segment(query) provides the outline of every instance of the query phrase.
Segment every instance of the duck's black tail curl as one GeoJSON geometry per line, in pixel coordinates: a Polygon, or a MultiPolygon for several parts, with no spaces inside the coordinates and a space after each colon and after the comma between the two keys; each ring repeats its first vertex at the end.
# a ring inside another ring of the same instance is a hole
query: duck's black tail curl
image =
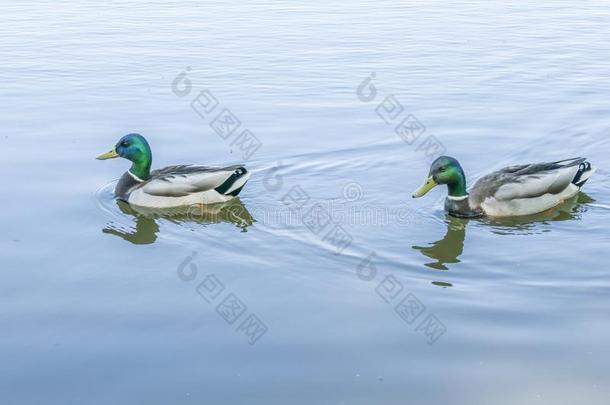
{"type": "Polygon", "coordinates": [[[574,178],[572,182],[575,185],[580,188],[582,187],[594,172],[595,170],[587,160],[579,164],[579,169],[574,178]]]}
{"type": "Polygon", "coordinates": [[[223,183],[219,186],[214,189],[219,193],[226,195],[237,196],[240,192],[249,178],[250,174],[246,169],[246,168],[242,166],[237,168],[231,176],[223,183]]]}

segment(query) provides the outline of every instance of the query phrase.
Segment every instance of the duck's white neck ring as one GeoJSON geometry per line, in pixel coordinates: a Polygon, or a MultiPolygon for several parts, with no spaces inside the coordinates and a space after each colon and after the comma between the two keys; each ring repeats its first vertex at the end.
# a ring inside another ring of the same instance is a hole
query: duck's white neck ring
{"type": "Polygon", "coordinates": [[[447,196],[448,199],[455,201],[461,201],[466,199],[470,196],[467,194],[463,196],[447,196]]]}
{"type": "Polygon", "coordinates": [[[135,180],[141,183],[145,181],[134,174],[129,170],[126,172],[135,180]]]}

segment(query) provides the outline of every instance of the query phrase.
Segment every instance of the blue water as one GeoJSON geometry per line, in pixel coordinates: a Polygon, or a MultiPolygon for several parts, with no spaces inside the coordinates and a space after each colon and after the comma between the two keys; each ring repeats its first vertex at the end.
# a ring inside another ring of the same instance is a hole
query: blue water
{"type": "Polygon", "coordinates": [[[608,404],[610,364],[610,278],[605,254],[610,240],[609,132],[610,90],[610,15],[606,3],[598,0],[547,4],[469,1],[403,3],[367,0],[352,2],[135,2],[22,2],[3,6],[0,28],[0,79],[3,84],[0,166],[3,176],[0,245],[0,331],[0,391],[5,404],[189,404],[441,404],[608,404]],[[522,221],[458,220],[442,212],[443,189],[415,201],[409,197],[426,176],[431,157],[442,152],[458,157],[471,181],[486,172],[511,164],[585,156],[599,169],[580,196],[555,210],[522,221]],[[133,211],[112,199],[113,182],[129,167],[126,161],[99,162],[93,159],[129,131],[144,134],[153,147],[153,167],[179,163],[224,164],[245,162],[254,174],[237,201],[223,208],[179,213],[171,217],[133,211]],[[217,134],[211,121],[226,108],[241,124],[234,134],[217,134]],[[215,100],[214,110],[200,117],[191,105],[203,92],[215,100]],[[393,130],[407,116],[418,129],[401,137],[393,130]],[[247,128],[257,148],[246,150],[236,139],[247,128]],[[313,223],[306,219],[314,206],[325,220],[313,223]]]}

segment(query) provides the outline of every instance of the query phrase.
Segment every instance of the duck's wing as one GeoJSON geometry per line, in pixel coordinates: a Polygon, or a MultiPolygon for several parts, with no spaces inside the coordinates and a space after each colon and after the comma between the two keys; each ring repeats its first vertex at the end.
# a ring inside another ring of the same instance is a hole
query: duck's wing
{"type": "Polygon", "coordinates": [[[151,178],[141,187],[141,191],[152,196],[163,197],[183,197],[195,193],[216,189],[219,193],[224,194],[231,190],[232,186],[236,185],[237,181],[248,174],[247,170],[242,166],[238,165],[223,167],[215,167],[184,165],[179,165],[175,166],[171,166],[151,172],[151,178]]]}
{"type": "Polygon", "coordinates": [[[581,169],[581,164],[585,163],[586,158],[575,158],[555,162],[531,164],[508,167],[483,177],[474,185],[471,191],[471,195],[476,202],[483,202],[485,198],[492,197],[499,201],[504,201],[516,199],[536,198],[546,194],[559,194],[572,184],[581,169]]]}

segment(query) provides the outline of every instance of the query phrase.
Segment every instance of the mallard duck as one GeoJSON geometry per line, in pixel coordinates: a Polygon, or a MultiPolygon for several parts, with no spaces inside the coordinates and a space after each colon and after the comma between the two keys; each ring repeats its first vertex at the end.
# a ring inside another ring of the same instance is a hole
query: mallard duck
{"type": "Polygon", "coordinates": [[[155,208],[168,208],[225,202],[238,195],[251,175],[244,166],[238,165],[223,167],[211,167],[188,165],[169,166],[161,169],[150,171],[152,160],[151,148],[145,138],[139,134],[132,133],[121,138],[112,150],[96,157],[100,160],[104,160],[121,157],[131,161],[133,165],[119,180],[114,193],[117,198],[135,206],[155,208]]]}
{"type": "Polygon", "coordinates": [[[576,158],[547,163],[542,163],[510,166],[480,178],[468,192],[464,172],[457,159],[442,155],[432,163],[426,182],[413,194],[413,198],[421,197],[440,184],[447,184],[448,196],[445,202],[445,208],[450,214],[461,217],[489,216],[494,217],[521,216],[539,213],[554,207],[577,194],[595,170],[585,158],[576,158]]]}

